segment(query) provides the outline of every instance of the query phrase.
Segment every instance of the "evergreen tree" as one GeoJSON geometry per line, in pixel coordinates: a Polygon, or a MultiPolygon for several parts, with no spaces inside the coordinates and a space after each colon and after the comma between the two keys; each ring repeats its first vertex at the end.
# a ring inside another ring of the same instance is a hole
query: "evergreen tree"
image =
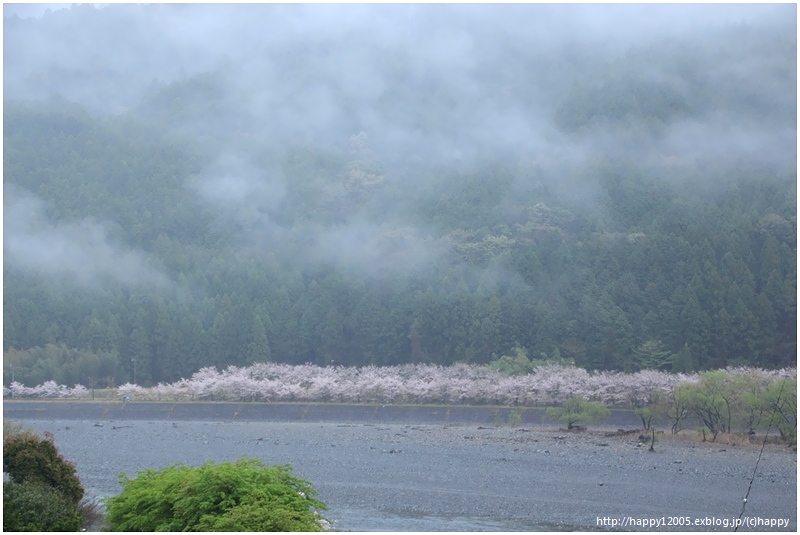
{"type": "Polygon", "coordinates": [[[265,327],[260,315],[256,314],[253,321],[252,337],[250,345],[250,350],[248,360],[248,364],[271,361],[271,354],[265,327]]]}

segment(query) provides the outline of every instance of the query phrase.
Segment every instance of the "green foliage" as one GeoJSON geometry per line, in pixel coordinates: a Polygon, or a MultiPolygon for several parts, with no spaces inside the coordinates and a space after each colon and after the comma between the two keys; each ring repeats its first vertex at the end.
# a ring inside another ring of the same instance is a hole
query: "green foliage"
{"type": "Polygon", "coordinates": [[[322,531],[322,520],[316,511],[328,509],[326,505],[315,498],[316,492],[309,483],[293,476],[290,465],[269,466],[257,459],[244,458],[232,463],[208,463],[196,468],[179,465],[161,470],[145,470],[132,480],[121,474],[122,493],[105,501],[107,512],[107,524],[112,531],[322,531]]]}
{"type": "Polygon", "coordinates": [[[280,503],[272,503],[268,501],[257,501],[249,503],[243,503],[228,510],[219,516],[213,515],[206,515],[202,517],[193,531],[218,532],[298,532],[323,531],[320,517],[302,512],[282,507],[280,503]]]}
{"type": "Polygon", "coordinates": [[[115,349],[109,352],[101,351],[68,349],[65,345],[48,344],[43,347],[37,347],[24,350],[9,349],[4,351],[3,362],[5,370],[4,378],[9,385],[12,377],[8,371],[13,365],[15,381],[31,386],[37,385],[52,380],[59,384],[73,385],[80,384],[87,386],[110,387],[121,382],[124,377],[119,357],[115,349]]]}
{"type": "Polygon", "coordinates": [[[12,481],[17,483],[30,482],[37,482],[45,485],[57,491],[73,504],[77,505],[84,496],[84,489],[76,475],[75,467],[61,456],[52,441],[47,439],[42,439],[33,434],[23,432],[16,436],[4,437],[3,446],[3,471],[8,473],[12,481]]]}
{"type": "Polygon", "coordinates": [[[641,419],[643,426],[644,431],[650,430],[652,420],[655,415],[655,409],[653,405],[649,405],[644,407],[639,407],[634,409],[634,413],[641,419]]]}
{"type": "Polygon", "coordinates": [[[797,443],[797,380],[785,378],[774,382],[770,385],[764,395],[764,402],[768,408],[769,414],[769,423],[777,427],[783,439],[788,442],[793,444],[797,443]]]}
{"type": "MultiPolygon", "coordinates": [[[[508,168],[500,162],[488,161],[479,166],[475,171],[464,173],[456,171],[445,172],[425,190],[419,192],[420,198],[416,204],[418,214],[427,222],[437,227],[443,232],[459,229],[467,235],[483,228],[490,228],[505,222],[498,216],[497,208],[502,200],[503,195],[511,185],[511,176],[508,168]]],[[[479,246],[502,250],[506,244],[495,244],[490,241],[479,246]]]]}
{"type": "Polygon", "coordinates": [[[534,372],[536,368],[546,365],[574,366],[574,361],[570,359],[561,358],[558,348],[554,349],[553,356],[549,357],[545,353],[541,353],[542,359],[529,359],[527,350],[518,344],[512,349],[511,354],[496,358],[488,364],[489,368],[509,376],[524,375],[534,372]]]}
{"type": "Polygon", "coordinates": [[[660,390],[653,392],[649,403],[643,406],[634,407],[634,413],[641,419],[644,430],[651,430],[653,421],[671,418],[671,405],[672,393],[660,390]]]}
{"type": "Polygon", "coordinates": [[[252,341],[250,345],[250,351],[248,359],[248,363],[268,362],[271,361],[271,352],[266,333],[264,324],[259,315],[256,315],[254,319],[252,341]]]}
{"type": "Polygon", "coordinates": [[[73,502],[56,489],[38,481],[26,481],[21,483],[13,482],[3,483],[3,532],[73,532],[80,531],[82,519],[73,502]]]}
{"type": "Polygon", "coordinates": [[[546,418],[559,421],[565,424],[570,429],[581,423],[589,424],[593,423],[599,419],[607,418],[610,414],[610,410],[601,403],[592,401],[585,400],[582,396],[575,396],[565,401],[560,407],[550,407],[546,409],[546,418]]]}
{"type": "Polygon", "coordinates": [[[682,424],[691,413],[692,411],[690,403],[690,390],[693,385],[687,384],[683,384],[676,386],[672,386],[667,396],[668,416],[672,423],[671,430],[672,434],[678,434],[682,429],[682,424]]]}
{"type": "Polygon", "coordinates": [[[504,374],[512,376],[517,375],[525,375],[530,373],[534,370],[534,365],[528,358],[526,350],[520,346],[516,346],[512,351],[512,355],[505,355],[491,362],[488,367],[504,374]]]}
{"type": "Polygon", "coordinates": [[[665,348],[665,344],[659,340],[648,340],[634,350],[635,358],[634,356],[635,368],[641,369],[671,370],[676,356],[672,352],[665,348]]]}
{"type": "Polygon", "coordinates": [[[696,363],[687,344],[684,344],[678,352],[674,354],[671,364],[672,364],[672,371],[678,373],[693,373],[696,369],[696,363]]]}
{"type": "Polygon", "coordinates": [[[732,386],[738,394],[737,401],[733,407],[735,414],[735,422],[741,426],[749,432],[754,432],[762,427],[769,419],[770,410],[769,403],[769,387],[773,382],[757,373],[751,372],[734,379],[732,386]]]}
{"type": "MultiPolygon", "coordinates": [[[[673,422],[672,433],[679,432],[685,419],[691,415],[697,416],[703,424],[695,428],[715,441],[719,434],[741,429],[751,432],[759,430],[778,429],[783,439],[790,443],[796,441],[797,416],[796,411],[796,379],[776,378],[753,371],[737,374],[722,370],[701,373],[699,381],[674,387],[652,407],[656,414],[665,414],[673,422]]],[[[645,407],[640,415],[644,419],[649,412],[645,407]]]]}
{"type": "Polygon", "coordinates": [[[642,121],[652,130],[659,131],[663,124],[686,116],[689,111],[689,104],[680,91],[666,83],[648,80],[637,71],[619,70],[631,68],[626,65],[611,65],[608,70],[598,73],[590,78],[588,83],[576,84],[566,94],[556,111],[556,122],[564,131],[575,132],[581,128],[608,123],[621,123],[627,126],[634,120],[642,121]]]}
{"type": "Polygon", "coordinates": [[[685,385],[686,401],[690,410],[699,417],[712,436],[712,441],[715,441],[719,433],[729,431],[731,427],[731,404],[736,391],[731,388],[732,383],[726,373],[722,370],[702,373],[699,383],[685,385]]]}
{"type": "Polygon", "coordinates": [[[59,454],[50,435],[43,439],[19,426],[4,420],[3,459],[3,471],[9,474],[10,482],[4,484],[4,531],[78,531],[85,519],[84,514],[93,513],[91,505],[83,500],[84,489],[76,475],[75,467],[59,454]]]}

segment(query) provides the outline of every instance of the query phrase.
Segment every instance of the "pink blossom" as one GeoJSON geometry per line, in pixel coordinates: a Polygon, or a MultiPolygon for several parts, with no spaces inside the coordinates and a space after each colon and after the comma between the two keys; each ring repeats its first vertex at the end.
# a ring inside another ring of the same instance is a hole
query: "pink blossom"
{"type": "Polygon", "coordinates": [[[129,383],[125,383],[117,388],[118,394],[120,397],[131,396],[142,392],[144,390],[140,386],[133,384],[129,383]]]}

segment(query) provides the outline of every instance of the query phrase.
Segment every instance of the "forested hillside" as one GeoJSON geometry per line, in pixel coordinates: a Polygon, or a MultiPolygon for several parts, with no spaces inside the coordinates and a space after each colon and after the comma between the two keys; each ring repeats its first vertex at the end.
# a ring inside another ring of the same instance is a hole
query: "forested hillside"
{"type": "Polygon", "coordinates": [[[796,364],[796,145],[796,6],[750,6],[747,12],[724,6],[628,6],[630,23],[598,30],[584,11],[604,6],[433,6],[111,5],[102,9],[82,5],[27,18],[4,12],[4,382],[83,384],[155,384],[190,376],[203,366],[241,366],[268,361],[325,366],[485,363],[522,351],[529,359],[571,361],[586,369],[692,371],[738,365],[777,368],[796,364]]]}

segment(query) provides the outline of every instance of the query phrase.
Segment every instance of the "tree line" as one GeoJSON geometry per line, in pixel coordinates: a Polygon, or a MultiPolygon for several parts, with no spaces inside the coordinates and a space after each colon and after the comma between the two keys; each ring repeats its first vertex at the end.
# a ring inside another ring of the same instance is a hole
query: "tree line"
{"type": "MultiPolygon", "coordinates": [[[[746,432],[753,434],[758,430],[771,429],[779,431],[784,440],[795,441],[797,421],[796,396],[796,367],[770,371],[753,368],[732,368],[689,374],[675,374],[651,369],[630,373],[588,371],[574,366],[532,362],[530,372],[508,367],[507,362],[498,361],[488,366],[460,364],[447,367],[423,364],[382,367],[373,366],[361,367],[298,365],[262,363],[244,367],[230,366],[222,371],[208,366],[186,378],[148,388],[132,383],[126,383],[112,390],[114,396],[139,401],[317,402],[342,403],[485,405],[524,407],[550,406],[557,419],[566,418],[569,426],[588,416],[584,410],[598,408],[597,415],[607,414],[606,407],[633,409],[640,418],[646,431],[654,422],[670,421],[673,434],[685,429],[688,422],[700,422],[696,429],[715,440],[719,433],[746,432]]],[[[4,398],[88,398],[91,391],[81,384],[71,388],[49,381],[33,388],[16,382],[4,389],[4,398]]],[[[515,360],[519,362],[525,356],[518,354],[515,360]]]]}

